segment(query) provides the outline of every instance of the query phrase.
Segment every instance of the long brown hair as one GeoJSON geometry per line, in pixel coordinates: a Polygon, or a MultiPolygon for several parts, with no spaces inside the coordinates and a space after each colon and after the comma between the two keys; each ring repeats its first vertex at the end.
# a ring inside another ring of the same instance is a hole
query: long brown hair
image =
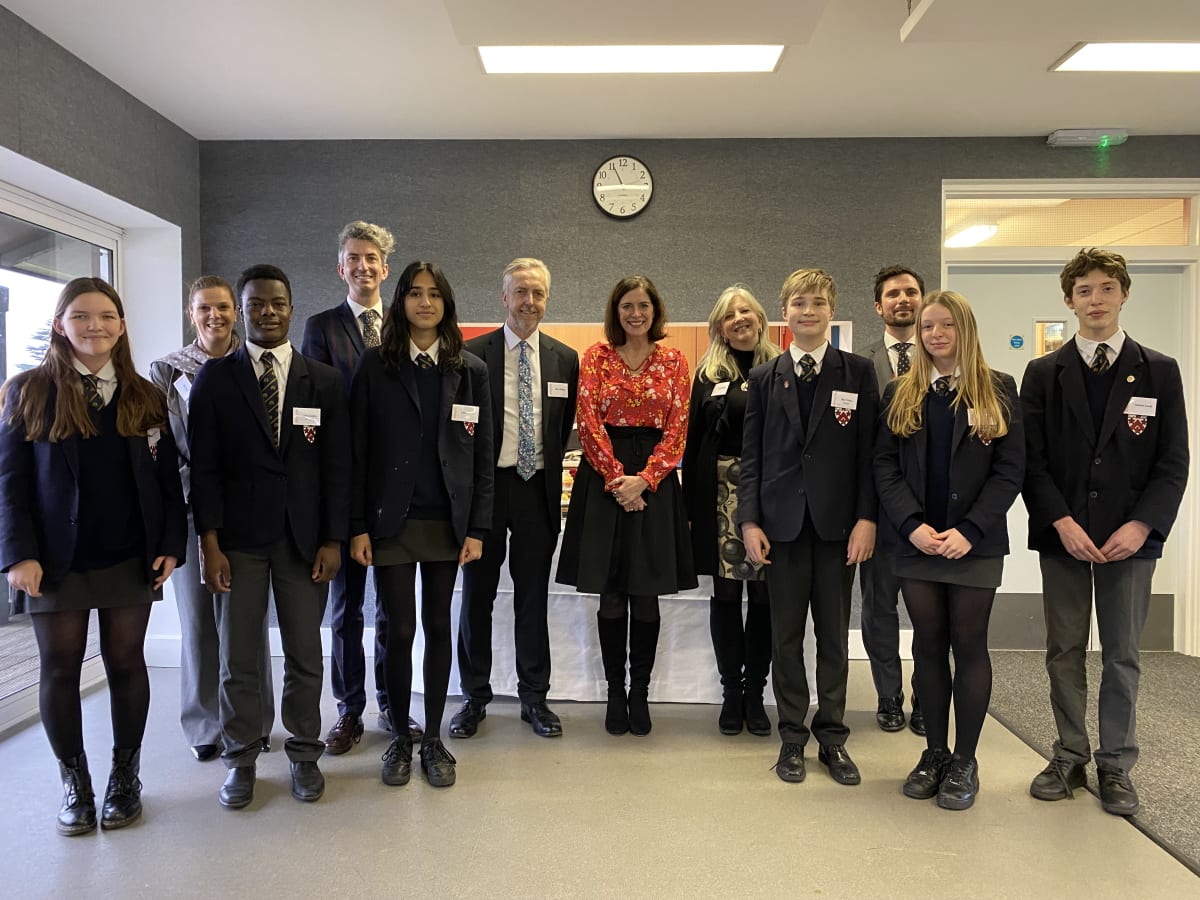
{"type": "Polygon", "coordinates": [[[924,297],[917,312],[917,333],[911,367],[905,375],[897,379],[896,389],[887,413],[887,424],[892,432],[902,437],[909,437],[922,428],[924,402],[933,377],[934,365],[921,337],[921,321],[923,313],[930,306],[939,305],[949,311],[955,326],[957,361],[959,376],[953,407],[956,411],[963,402],[975,412],[975,421],[970,427],[970,434],[991,439],[1007,435],[1011,410],[993,372],[985,361],[979,344],[977,324],[966,298],[954,291],[934,291],[924,297]]]}
{"type": "MultiPolygon", "coordinates": [[[[52,327],[49,348],[39,365],[8,380],[0,390],[0,415],[11,424],[22,421],[27,441],[47,440],[55,442],[75,436],[92,437],[98,434],[83,392],[83,383],[73,365],[74,351],[67,337],[52,327]],[[55,397],[51,416],[52,389],[55,397]]],[[[150,428],[165,427],[167,418],[165,396],[155,385],[137,374],[126,330],[117,340],[110,355],[120,389],[117,411],[117,430],[123,436],[144,435],[150,428]]],[[[63,288],[54,311],[54,322],[60,324],[67,309],[76,298],[87,293],[101,293],[112,301],[122,322],[126,319],[123,304],[114,288],[102,279],[84,277],[71,280],[63,288]]]]}

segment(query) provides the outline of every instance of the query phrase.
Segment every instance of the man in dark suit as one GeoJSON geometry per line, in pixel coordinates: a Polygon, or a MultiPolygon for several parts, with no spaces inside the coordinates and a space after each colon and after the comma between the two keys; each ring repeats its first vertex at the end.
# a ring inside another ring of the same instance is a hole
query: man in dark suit
{"type": "Polygon", "coordinates": [[[817,708],[811,731],[821,745],[818,758],[838,784],[857,785],[862,778],[844,746],[849,733],[844,721],[848,670],[847,640],[854,566],[873,555],[878,508],[872,460],[879,396],[871,362],[832,347],[826,339],[836,302],[836,287],[831,276],[818,269],[799,269],[787,278],[781,291],[782,313],[794,337],[788,352],[750,373],[737,516],[751,564],[766,565],[773,631],[772,671],[782,748],[774,770],[783,781],[799,782],[805,779],[804,747],[811,732],[805,725],[810,699],[803,649],[807,615],[811,606],[817,647],[817,708]]]}
{"type": "MultiPolygon", "coordinates": [[[[345,301],[310,317],[306,322],[301,352],[307,357],[334,366],[343,376],[345,395],[349,399],[352,377],[360,357],[367,348],[379,346],[384,312],[380,289],[388,274],[387,259],[394,246],[394,238],[388,229],[361,220],[346,224],[339,236],[338,273],[349,289],[345,301]]],[[[364,601],[367,572],[344,548],[341,566],[332,583],[330,595],[331,659],[331,683],[340,716],[325,737],[326,751],[334,756],[347,752],[362,738],[366,697],[366,658],[363,645],[364,629],[364,601]]],[[[377,605],[376,616],[374,664],[380,728],[391,731],[391,719],[385,684],[386,620],[382,605],[377,605]]],[[[410,719],[415,738],[420,738],[420,728],[410,719]]]]}
{"type": "Polygon", "coordinates": [[[218,597],[217,613],[221,655],[220,710],[225,762],[230,769],[218,799],[229,808],[242,808],[253,799],[256,759],[261,747],[262,704],[259,670],[263,625],[272,588],[286,662],[281,717],[291,734],[285,745],[291,765],[293,797],[314,802],[324,793],[324,779],[316,763],[325,749],[320,730],[323,658],[320,633],[329,582],[338,569],[349,526],[350,460],[348,415],[340,376],[335,369],[297,354],[287,339],[292,310],[290,285],[283,271],[261,264],[244,271],[237,285],[246,327],[247,342],[233,354],[208,363],[198,372],[191,394],[192,499],[196,530],[200,536],[206,583],[218,597]]]}
{"type": "MultiPolygon", "coordinates": [[[[861,564],[859,573],[862,598],[861,631],[878,697],[876,720],[879,727],[886,732],[900,732],[905,726],[897,607],[899,587],[890,555],[880,539],[873,557],[861,564]]],[[[881,397],[890,380],[907,372],[911,364],[917,311],[924,293],[923,278],[910,268],[894,265],[880,270],[875,277],[874,289],[875,309],[885,325],[885,334],[862,354],[872,361],[881,397]]],[[[926,733],[914,679],[912,687],[912,714],[908,725],[918,736],[926,733]]]]}
{"type": "Polygon", "coordinates": [[[490,681],[491,666],[492,613],[507,546],[514,591],[516,662],[522,717],[539,736],[561,736],[561,720],[547,705],[551,666],[547,618],[547,595],[552,559],[560,527],[562,455],[573,426],[579,365],[577,352],[539,331],[538,326],[545,314],[550,288],[550,274],[543,261],[518,257],[504,270],[501,299],[507,313],[504,327],[470,340],[465,347],[485,361],[489,371],[494,425],[495,500],[492,531],[483,542],[483,557],[463,568],[463,597],[459,623],[458,664],[465,703],[451,720],[450,736],[463,739],[474,736],[493,696],[490,681]]]}
{"type": "Polygon", "coordinates": [[[1103,670],[1099,693],[1099,747],[1095,753],[1102,807],[1108,813],[1126,816],[1137,814],[1140,800],[1128,774],[1138,759],[1134,717],[1139,679],[1139,644],[1148,610],[1153,572],[1182,500],[1188,472],[1188,435],[1181,376],[1177,361],[1137,343],[1120,328],[1119,315],[1132,283],[1123,256],[1095,248],[1081,251],[1064,268],[1060,277],[1065,302],[1079,320],[1079,332],[1058,350],[1029,363],[1020,389],[1028,444],[1023,494],[1029,515],[1029,546],[1039,552],[1047,633],[1047,668],[1058,735],[1051,762],[1033,781],[1029,792],[1039,800],[1062,800],[1086,783],[1085,767],[1091,755],[1086,723],[1086,652],[1094,591],[1096,616],[1103,653],[1103,670]]]}

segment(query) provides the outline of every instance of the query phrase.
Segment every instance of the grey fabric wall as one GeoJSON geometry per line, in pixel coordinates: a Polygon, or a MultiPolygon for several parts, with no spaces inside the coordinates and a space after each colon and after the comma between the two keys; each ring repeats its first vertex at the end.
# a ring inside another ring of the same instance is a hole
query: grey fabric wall
{"type": "MultiPolygon", "coordinates": [[[[430,258],[444,267],[458,298],[462,320],[500,320],[499,277],[505,262],[518,255],[540,256],[553,273],[550,320],[598,321],[607,293],[620,277],[637,271],[651,276],[666,298],[672,320],[704,321],[719,291],[734,281],[745,281],[771,310],[784,277],[797,266],[818,265],[833,273],[840,287],[838,317],[873,322],[872,277],[881,265],[902,261],[916,267],[936,288],[940,257],[940,185],[942,179],[1200,177],[1200,137],[1138,137],[1105,153],[1047,148],[1043,137],[1000,139],[706,140],[203,142],[200,147],[203,269],[233,278],[247,264],[270,261],[286,269],[294,284],[298,341],[303,317],[346,296],[336,274],[336,236],[343,223],[360,217],[389,226],[398,238],[388,289],[408,260],[430,258]],[[630,221],[611,220],[595,207],[590,188],[593,171],[607,156],[632,153],[649,166],[656,186],[652,202],[642,215],[630,221]]],[[[874,338],[874,329],[855,329],[859,346],[874,338]]]]}
{"type": "MultiPolygon", "coordinates": [[[[182,228],[183,276],[189,280],[200,270],[200,212],[199,144],[197,140],[0,5],[0,145],[176,224],[182,228]]],[[[178,297],[182,309],[183,286],[178,297]]]]}

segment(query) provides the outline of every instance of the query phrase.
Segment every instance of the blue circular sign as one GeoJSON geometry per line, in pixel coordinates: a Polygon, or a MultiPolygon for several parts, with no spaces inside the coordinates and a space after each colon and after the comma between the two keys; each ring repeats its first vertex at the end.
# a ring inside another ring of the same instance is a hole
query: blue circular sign
{"type": "Polygon", "coordinates": [[[1014,349],[1021,349],[1024,345],[1025,341],[1022,335],[1012,335],[1010,338],[1010,346],[1014,349]]]}

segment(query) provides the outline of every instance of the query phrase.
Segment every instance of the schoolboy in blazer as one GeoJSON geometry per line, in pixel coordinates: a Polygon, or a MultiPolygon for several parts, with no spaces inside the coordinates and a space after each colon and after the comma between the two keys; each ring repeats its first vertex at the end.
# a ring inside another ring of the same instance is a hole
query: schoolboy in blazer
{"type": "Polygon", "coordinates": [[[873,554],[877,503],[871,464],[879,400],[876,379],[869,360],[831,347],[826,338],[837,298],[833,279],[820,269],[800,269],[787,278],[781,291],[782,311],[794,338],[788,353],[750,371],[737,515],[750,562],[767,565],[773,635],[773,680],[782,746],[775,773],[783,780],[797,783],[805,778],[804,749],[811,732],[805,725],[810,696],[802,651],[806,618],[811,605],[817,644],[817,709],[811,729],[820,744],[819,760],[840,784],[859,784],[861,775],[844,747],[849,731],[843,720],[848,672],[848,627],[854,566],[873,554]]]}
{"type": "Polygon", "coordinates": [[[1095,753],[1103,809],[1115,815],[1135,815],[1140,801],[1128,774],[1138,759],[1134,714],[1139,677],[1138,648],[1149,605],[1152,574],[1181,503],[1189,466],[1188,433],[1181,376],[1177,361],[1137,343],[1120,328],[1119,317],[1132,285],[1125,260],[1119,254],[1093,248],[1081,251],[1065,265],[1060,277],[1065,302],[1079,320],[1079,332],[1060,349],[1028,364],[1021,388],[1029,449],[1023,496],[1029,515],[1029,547],[1039,552],[1047,630],[1047,667],[1058,734],[1051,763],[1031,784],[1031,795],[1042,800],[1061,800],[1086,783],[1085,767],[1091,753],[1086,724],[1085,657],[1093,598],[1104,660],[1099,696],[1099,747],[1095,753]]]}
{"type": "Polygon", "coordinates": [[[349,433],[343,385],[337,370],[298,354],[286,339],[292,311],[290,286],[283,271],[262,264],[244,271],[237,287],[246,324],[247,342],[232,355],[211,361],[199,371],[191,392],[192,509],[204,556],[206,581],[217,594],[222,666],[221,714],[225,761],[230,770],[219,797],[224,806],[240,809],[252,800],[262,718],[258,671],[262,625],[272,588],[286,661],[281,718],[292,734],[284,745],[292,767],[292,795],[307,802],[321,798],[325,784],[316,762],[326,747],[320,736],[320,701],[324,674],[320,630],[326,604],[327,584],[339,568],[342,543],[348,538],[350,465],[349,433]]]}
{"type": "Polygon", "coordinates": [[[560,718],[545,704],[550,684],[551,663],[547,616],[547,596],[552,561],[561,525],[561,482],[563,451],[573,428],[579,365],[576,351],[538,330],[549,299],[550,272],[539,259],[517,258],[503,272],[501,299],[507,314],[504,327],[466,342],[466,349],[486,361],[490,385],[496,493],[492,529],[484,541],[483,557],[464,567],[457,661],[465,704],[451,720],[450,736],[465,739],[475,734],[493,695],[490,683],[492,660],[492,613],[505,554],[514,586],[515,652],[522,717],[540,737],[561,736],[560,718]],[[530,359],[530,422],[541,426],[531,430],[531,456],[526,464],[520,457],[520,357],[522,340],[536,348],[536,359],[530,359]],[[522,474],[523,463],[531,468],[522,474]]]}
{"type": "MultiPolygon", "coordinates": [[[[310,317],[306,322],[301,351],[304,356],[334,366],[342,376],[348,401],[354,371],[365,350],[379,345],[385,309],[380,288],[388,276],[388,257],[394,246],[394,236],[384,227],[362,221],[348,223],[339,234],[338,273],[348,288],[345,300],[310,317]]],[[[325,737],[327,753],[335,755],[346,753],[361,739],[366,701],[366,658],[363,645],[364,623],[363,610],[367,570],[350,556],[347,545],[343,547],[342,565],[330,586],[331,684],[340,715],[325,737]]],[[[386,618],[381,604],[376,605],[374,664],[376,693],[381,729],[392,730],[384,676],[386,648],[386,618]]]]}

